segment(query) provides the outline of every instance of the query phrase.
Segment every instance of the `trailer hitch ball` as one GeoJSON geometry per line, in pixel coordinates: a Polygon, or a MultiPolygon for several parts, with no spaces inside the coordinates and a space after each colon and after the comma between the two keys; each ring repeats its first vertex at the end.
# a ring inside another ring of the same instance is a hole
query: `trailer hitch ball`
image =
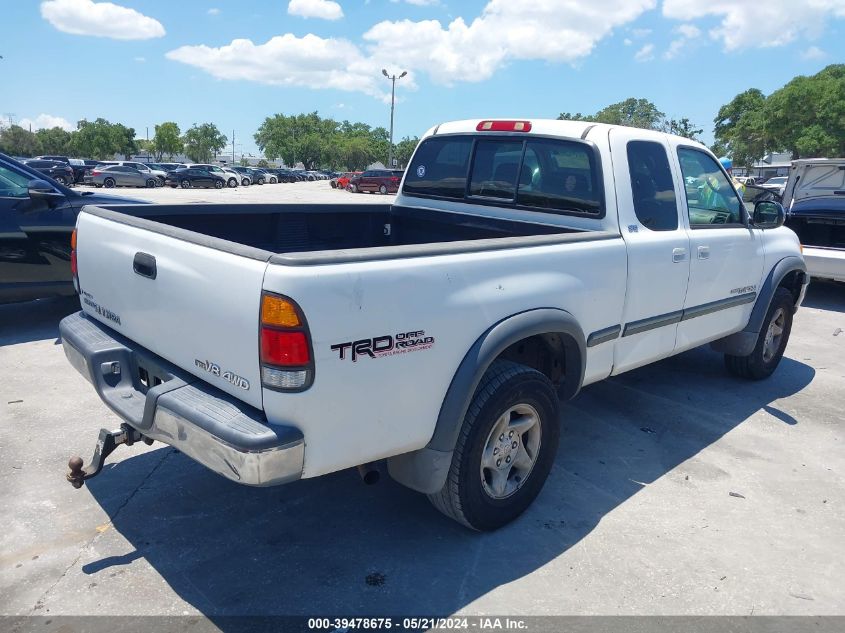
{"type": "Polygon", "coordinates": [[[85,474],[83,470],[83,459],[77,455],[69,459],[68,466],[70,470],[67,476],[67,480],[77,489],[81,488],[84,483],[85,474]]]}

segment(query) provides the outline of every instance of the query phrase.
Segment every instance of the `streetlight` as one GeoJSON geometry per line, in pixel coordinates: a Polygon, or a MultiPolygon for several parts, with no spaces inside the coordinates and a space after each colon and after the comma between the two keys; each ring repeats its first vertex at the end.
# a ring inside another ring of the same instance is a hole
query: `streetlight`
{"type": "Polygon", "coordinates": [[[407,75],[407,71],[403,71],[399,76],[388,74],[387,69],[382,69],[383,75],[392,81],[391,104],[390,129],[390,139],[389,162],[388,168],[393,168],[393,153],[394,149],[393,140],[393,126],[394,118],[395,96],[395,84],[397,79],[400,79],[407,75]]]}

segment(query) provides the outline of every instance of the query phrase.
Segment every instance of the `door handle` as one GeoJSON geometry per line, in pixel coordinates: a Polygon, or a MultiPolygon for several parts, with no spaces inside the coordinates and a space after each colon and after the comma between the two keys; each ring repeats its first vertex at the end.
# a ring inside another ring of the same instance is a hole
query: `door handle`
{"type": "Polygon", "coordinates": [[[674,248],[672,254],[672,259],[673,263],[679,263],[685,260],[686,256],[686,249],[680,248],[674,248]]]}
{"type": "Polygon", "coordinates": [[[137,252],[134,257],[133,264],[134,272],[138,275],[152,279],[156,279],[157,274],[157,270],[155,257],[149,254],[141,252],[137,252]]]}
{"type": "Polygon", "coordinates": [[[697,251],[699,260],[709,259],[710,253],[709,246],[698,246],[697,251]]]}

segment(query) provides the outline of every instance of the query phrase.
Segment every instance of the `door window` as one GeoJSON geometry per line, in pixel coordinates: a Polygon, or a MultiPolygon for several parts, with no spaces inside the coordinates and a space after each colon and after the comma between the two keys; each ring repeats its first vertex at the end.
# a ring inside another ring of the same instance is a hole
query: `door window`
{"type": "Polygon", "coordinates": [[[28,175],[13,171],[4,165],[0,163],[0,197],[24,198],[28,197],[28,183],[30,179],[28,175]]]}
{"type": "Polygon", "coordinates": [[[687,147],[679,147],[678,154],[684,182],[691,227],[696,227],[731,224],[742,224],[741,202],[729,180],[716,161],[709,155],[699,150],[687,147]]]}
{"type": "Polygon", "coordinates": [[[630,141],[627,145],[627,153],[634,209],[637,217],[641,224],[654,231],[671,231],[678,229],[678,213],[672,174],[665,148],[659,143],[651,141],[630,141]]]}

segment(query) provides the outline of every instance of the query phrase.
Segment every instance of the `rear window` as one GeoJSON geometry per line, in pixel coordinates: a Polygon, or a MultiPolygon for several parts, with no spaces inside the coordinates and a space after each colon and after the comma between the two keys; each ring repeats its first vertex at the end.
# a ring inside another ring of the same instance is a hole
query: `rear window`
{"type": "Polygon", "coordinates": [[[407,172],[403,192],[407,194],[463,200],[467,202],[481,202],[493,200],[500,204],[565,213],[603,215],[603,207],[597,158],[590,145],[582,142],[540,138],[449,136],[428,138],[420,145],[407,172]]]}

